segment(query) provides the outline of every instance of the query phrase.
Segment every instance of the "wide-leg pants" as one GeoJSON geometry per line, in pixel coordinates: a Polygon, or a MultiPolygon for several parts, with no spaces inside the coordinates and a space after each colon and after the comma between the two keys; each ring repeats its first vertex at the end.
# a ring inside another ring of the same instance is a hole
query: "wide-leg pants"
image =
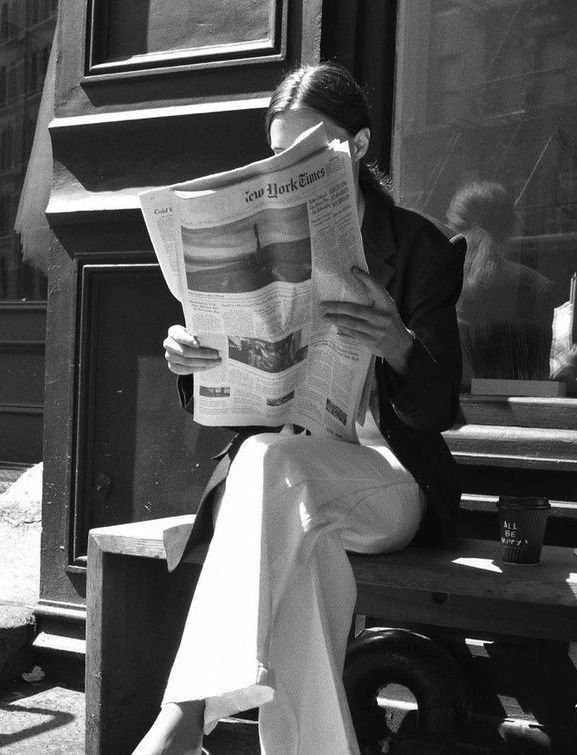
{"type": "Polygon", "coordinates": [[[205,699],[205,734],[210,732],[219,719],[259,705],[259,732],[262,753],[270,755],[340,755],[359,752],[341,679],[347,639],[356,598],[356,585],[345,550],[367,553],[396,551],[406,546],[415,535],[426,507],[418,485],[386,445],[356,445],[329,439],[270,433],[253,436],[243,444],[231,466],[211,543],[193,598],[180,645],[165,691],[163,703],[205,699]]]}

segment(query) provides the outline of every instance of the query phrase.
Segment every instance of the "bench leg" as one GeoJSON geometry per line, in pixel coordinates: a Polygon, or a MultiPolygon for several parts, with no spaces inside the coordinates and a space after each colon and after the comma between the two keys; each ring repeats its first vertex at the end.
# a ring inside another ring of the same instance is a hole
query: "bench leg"
{"type": "Polygon", "coordinates": [[[168,575],[165,562],[102,552],[95,538],[90,538],[88,557],[87,610],[86,715],[86,755],[130,754],[157,715],[165,684],[178,644],[198,574],[198,568],[189,565],[177,574],[168,575]]]}

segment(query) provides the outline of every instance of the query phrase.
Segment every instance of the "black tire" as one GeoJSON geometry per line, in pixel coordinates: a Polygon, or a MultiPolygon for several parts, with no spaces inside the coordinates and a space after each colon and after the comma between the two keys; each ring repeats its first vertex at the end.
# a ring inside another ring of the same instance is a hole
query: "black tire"
{"type": "Polygon", "coordinates": [[[345,661],[344,684],[358,740],[362,747],[372,747],[387,737],[394,741],[396,735],[387,727],[385,711],[377,706],[377,692],[388,684],[395,683],[407,687],[416,699],[418,707],[418,736],[429,742],[454,742],[456,734],[463,723],[467,713],[467,699],[464,676],[460,667],[449,651],[427,637],[402,629],[384,629],[363,632],[349,644],[345,661]]]}

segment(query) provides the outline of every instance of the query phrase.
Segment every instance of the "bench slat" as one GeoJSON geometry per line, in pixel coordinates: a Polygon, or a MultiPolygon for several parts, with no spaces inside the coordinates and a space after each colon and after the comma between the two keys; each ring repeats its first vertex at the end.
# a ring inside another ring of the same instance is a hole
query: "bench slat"
{"type": "MultiPolygon", "coordinates": [[[[509,634],[521,634],[554,639],[577,640],[577,558],[571,548],[544,546],[540,563],[535,565],[506,564],[500,560],[501,546],[500,542],[464,539],[452,549],[424,549],[410,547],[396,554],[365,555],[349,554],[358,587],[357,612],[375,616],[386,616],[388,621],[431,624],[509,634]]],[[[165,530],[180,525],[189,526],[194,520],[194,515],[153,520],[91,530],[90,537],[101,552],[161,560],[165,558],[162,535],[165,530]]],[[[184,563],[202,564],[208,546],[199,546],[184,558],[184,563]]]]}
{"type": "MultiPolygon", "coordinates": [[[[401,590],[408,589],[466,595],[556,606],[562,605],[577,609],[577,558],[571,548],[544,545],[540,564],[533,565],[506,564],[500,560],[501,546],[498,542],[467,539],[452,550],[408,548],[396,554],[362,555],[351,554],[351,559],[358,584],[401,590]]],[[[191,524],[195,515],[187,515],[126,524],[90,530],[102,552],[161,559],[165,558],[162,536],[164,530],[182,523],[191,524]]],[[[203,563],[207,546],[200,546],[184,559],[190,563],[203,563]]]]}
{"type": "Polygon", "coordinates": [[[571,642],[577,640],[577,610],[566,606],[543,606],[534,603],[514,602],[498,598],[479,598],[473,595],[450,595],[442,602],[438,602],[439,595],[418,590],[377,587],[370,585],[359,585],[358,596],[355,612],[377,618],[383,627],[423,625],[446,627],[469,633],[468,636],[491,638],[495,635],[517,636],[571,642]]]}
{"type": "Polygon", "coordinates": [[[372,556],[351,556],[357,582],[363,585],[384,586],[398,590],[409,589],[464,595],[474,595],[480,598],[496,598],[542,605],[563,606],[577,609],[577,558],[571,549],[554,546],[544,546],[540,563],[535,565],[523,565],[509,564],[500,561],[501,545],[490,541],[468,539],[462,541],[462,547],[454,550],[442,550],[409,548],[396,554],[372,556]]]}
{"type": "Polygon", "coordinates": [[[194,521],[196,515],[182,515],[178,516],[97,528],[90,530],[90,536],[98,545],[102,552],[158,559],[165,559],[165,553],[163,543],[163,532],[167,529],[180,525],[191,525],[194,521]]]}

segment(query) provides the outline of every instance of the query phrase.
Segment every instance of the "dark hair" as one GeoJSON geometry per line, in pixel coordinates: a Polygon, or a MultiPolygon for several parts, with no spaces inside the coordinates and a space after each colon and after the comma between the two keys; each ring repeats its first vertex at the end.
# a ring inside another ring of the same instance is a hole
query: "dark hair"
{"type": "Polygon", "coordinates": [[[490,289],[500,274],[500,267],[503,262],[506,244],[514,229],[515,212],[513,199],[501,183],[490,181],[475,181],[464,185],[456,192],[450,202],[447,212],[448,223],[454,230],[463,233],[467,241],[467,253],[465,259],[463,288],[459,306],[464,306],[470,296],[479,298],[479,290],[483,287],[490,289]]]}
{"type": "MultiPolygon", "coordinates": [[[[361,128],[371,128],[371,119],[369,106],[365,93],[347,68],[335,62],[326,61],[315,65],[305,65],[286,75],[274,90],[265,118],[266,135],[270,144],[270,130],[273,119],[291,109],[299,106],[313,109],[325,115],[340,127],[345,129],[353,138],[361,128]]],[[[360,163],[360,172],[359,176],[361,184],[370,185],[390,198],[388,178],[380,171],[375,163],[370,163],[363,159],[360,163]]]]}
{"type": "Polygon", "coordinates": [[[515,221],[515,211],[513,199],[502,184],[490,181],[475,181],[467,184],[457,191],[451,200],[447,213],[447,218],[450,225],[459,231],[466,231],[477,226],[483,229],[499,243],[505,240],[513,233],[515,221]]]}

